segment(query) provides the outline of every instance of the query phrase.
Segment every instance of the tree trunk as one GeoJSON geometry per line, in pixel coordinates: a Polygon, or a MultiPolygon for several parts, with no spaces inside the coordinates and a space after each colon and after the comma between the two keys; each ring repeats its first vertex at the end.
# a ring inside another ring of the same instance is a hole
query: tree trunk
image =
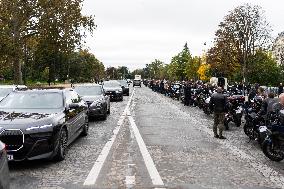
{"type": "Polygon", "coordinates": [[[17,19],[15,18],[14,17],[13,26],[13,31],[14,35],[13,36],[14,50],[13,54],[14,54],[13,60],[14,76],[14,84],[23,84],[22,75],[21,64],[20,57],[21,53],[20,42],[19,38],[20,38],[19,24],[17,19]]]}
{"type": "Polygon", "coordinates": [[[22,76],[21,63],[19,57],[14,57],[13,61],[14,73],[14,84],[23,84],[22,76]]]}

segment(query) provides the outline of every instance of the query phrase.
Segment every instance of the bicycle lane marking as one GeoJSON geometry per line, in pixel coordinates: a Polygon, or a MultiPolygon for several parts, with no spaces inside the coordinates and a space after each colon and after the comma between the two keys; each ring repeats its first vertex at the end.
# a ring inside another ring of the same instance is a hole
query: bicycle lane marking
{"type": "Polygon", "coordinates": [[[127,113],[129,110],[130,105],[134,95],[135,89],[133,89],[133,91],[125,109],[119,119],[117,125],[113,131],[113,134],[109,141],[106,143],[104,147],[94,164],[85,181],[83,185],[86,186],[95,185],[98,177],[106,159],[109,153],[118,134],[120,129],[124,122],[127,115],[127,113]]]}

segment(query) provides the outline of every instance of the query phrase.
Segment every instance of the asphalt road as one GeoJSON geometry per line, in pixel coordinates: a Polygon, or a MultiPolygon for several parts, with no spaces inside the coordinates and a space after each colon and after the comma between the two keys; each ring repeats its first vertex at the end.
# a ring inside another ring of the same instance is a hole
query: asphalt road
{"type": "Polygon", "coordinates": [[[213,138],[212,126],[213,120],[211,116],[206,116],[201,110],[191,107],[185,107],[179,102],[153,92],[149,88],[137,87],[134,91],[131,87],[132,96],[124,97],[124,102],[111,102],[111,112],[106,121],[95,121],[91,123],[88,137],[80,137],[69,147],[66,159],[61,162],[53,162],[44,160],[10,164],[11,176],[11,188],[69,188],[151,188],[245,188],[284,188],[284,161],[279,163],[273,162],[265,157],[255,141],[249,141],[243,132],[242,127],[238,128],[231,125],[230,131],[225,132],[226,140],[222,140],[213,138]]]}

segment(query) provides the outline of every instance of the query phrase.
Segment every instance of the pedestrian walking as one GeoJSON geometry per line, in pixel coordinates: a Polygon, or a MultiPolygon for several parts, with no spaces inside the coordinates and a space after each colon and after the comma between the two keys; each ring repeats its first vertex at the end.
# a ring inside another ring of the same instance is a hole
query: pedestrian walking
{"type": "Polygon", "coordinates": [[[214,123],[213,127],[214,137],[217,138],[222,139],[226,139],[223,135],[223,131],[225,127],[224,124],[225,113],[227,109],[226,107],[227,105],[227,97],[223,94],[222,93],[222,87],[218,87],[217,89],[217,93],[214,93],[212,96],[210,100],[210,106],[213,110],[214,114],[214,123]],[[219,130],[219,135],[218,132],[218,128],[219,130]]]}

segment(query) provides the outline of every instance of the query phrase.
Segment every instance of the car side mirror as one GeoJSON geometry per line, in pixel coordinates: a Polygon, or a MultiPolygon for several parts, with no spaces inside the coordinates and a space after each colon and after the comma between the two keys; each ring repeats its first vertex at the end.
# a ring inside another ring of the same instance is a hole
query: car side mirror
{"type": "Polygon", "coordinates": [[[75,103],[71,103],[69,106],[69,109],[75,109],[79,108],[79,104],[75,103]]]}

